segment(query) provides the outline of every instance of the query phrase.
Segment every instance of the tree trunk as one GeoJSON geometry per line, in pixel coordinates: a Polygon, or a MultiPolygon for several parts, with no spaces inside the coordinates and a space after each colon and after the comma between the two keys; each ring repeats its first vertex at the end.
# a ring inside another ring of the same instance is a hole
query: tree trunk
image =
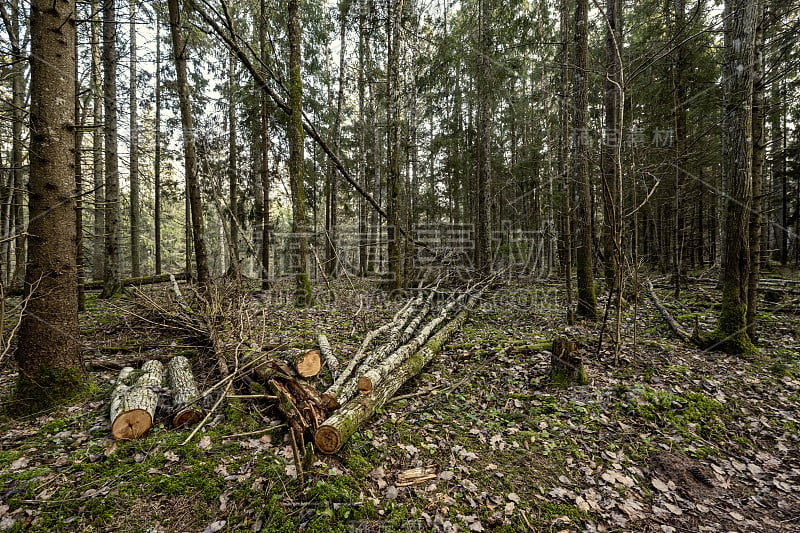
{"type": "Polygon", "coordinates": [[[716,345],[730,353],[750,352],[753,348],[751,340],[747,334],[746,311],[747,305],[747,283],[749,272],[749,210],[752,205],[752,99],[755,21],[755,3],[749,0],[728,0],[725,4],[725,53],[723,67],[723,90],[725,107],[723,118],[723,201],[722,224],[724,232],[721,270],[722,306],[715,336],[716,345]]]}
{"type": "Polygon", "coordinates": [[[402,207],[401,202],[400,139],[399,53],[400,47],[400,11],[403,3],[398,0],[386,0],[387,74],[387,96],[386,103],[387,125],[387,174],[386,178],[387,198],[387,252],[390,278],[389,285],[391,289],[398,289],[404,286],[402,252],[404,248],[398,229],[400,228],[402,207]]]}
{"type": "Polygon", "coordinates": [[[748,274],[747,287],[746,319],[748,337],[754,343],[757,339],[757,312],[759,293],[758,289],[761,263],[761,250],[763,226],[762,200],[763,174],[766,151],[765,124],[766,115],[764,58],[765,14],[763,0],[756,0],[756,28],[754,42],[754,50],[752,102],[752,205],[749,213],[750,269],[748,274]]]}
{"type": "Polygon", "coordinates": [[[101,125],[103,121],[103,96],[100,39],[99,0],[93,0],[91,4],[92,15],[91,28],[91,78],[93,105],[93,115],[94,127],[92,133],[92,139],[94,202],[93,209],[94,219],[92,280],[104,280],[105,266],[105,191],[103,135],[101,125]]]}
{"type": "Polygon", "coordinates": [[[77,394],[86,388],[86,378],[79,350],[76,281],[76,245],[74,200],[75,182],[73,149],[75,145],[75,85],[70,75],[75,71],[75,0],[34,0],[31,4],[31,75],[29,208],[30,212],[28,261],[25,274],[25,286],[28,303],[20,326],[16,353],[19,375],[15,398],[20,410],[34,412],[77,394]]]}
{"type": "Polygon", "coordinates": [[[573,227],[572,196],[574,188],[571,181],[570,169],[569,104],[570,100],[569,93],[569,6],[570,0],[561,0],[561,13],[560,17],[561,35],[561,81],[560,118],[561,122],[560,141],[558,145],[558,156],[560,171],[562,177],[563,211],[562,216],[563,256],[563,262],[567,302],[566,317],[568,325],[573,325],[575,320],[575,311],[573,299],[572,271],[573,263],[573,227]]]}
{"type": "Polygon", "coordinates": [[[129,70],[130,84],[129,101],[130,117],[130,151],[129,172],[130,194],[129,201],[130,213],[131,277],[141,277],[141,223],[140,216],[141,212],[140,197],[139,162],[139,136],[137,90],[137,49],[136,0],[129,0],[130,26],[130,47],[129,70]]]}
{"type": "Polygon", "coordinates": [[[162,269],[162,257],[161,230],[162,208],[161,181],[161,70],[161,13],[156,13],[156,50],[155,73],[155,120],[154,127],[155,131],[154,177],[154,230],[155,252],[155,274],[160,276],[162,269]]]}
{"type": "MultiPolygon", "coordinates": [[[[267,96],[264,91],[259,91],[260,101],[260,147],[261,151],[260,166],[262,201],[262,211],[261,228],[262,232],[261,253],[261,289],[269,289],[270,271],[269,267],[270,247],[270,199],[269,156],[270,141],[269,134],[269,110],[267,96]]],[[[266,11],[266,0],[260,0],[259,37],[259,47],[262,64],[267,64],[266,11]]]]}
{"type": "Polygon", "coordinates": [[[228,207],[229,211],[229,265],[228,272],[232,275],[240,275],[240,262],[238,244],[238,230],[240,224],[238,214],[238,182],[237,131],[236,96],[235,91],[238,84],[236,77],[235,55],[230,52],[229,57],[228,79],[229,103],[228,109],[229,151],[228,165],[229,191],[228,207]]]}
{"type": "Polygon", "coordinates": [[[208,261],[205,240],[205,230],[202,211],[202,202],[197,169],[197,161],[194,132],[186,63],[188,54],[186,44],[181,31],[181,20],[179,0],[168,0],[169,18],[171,30],[174,58],[176,66],[179,103],[183,133],[184,160],[185,172],[188,194],[187,200],[191,219],[191,225],[187,222],[187,228],[191,228],[192,238],[189,242],[193,243],[197,275],[197,282],[203,287],[207,286],[209,279],[208,261]]]}
{"type": "Polygon", "coordinates": [[[120,196],[118,150],[117,109],[117,85],[116,12],[114,0],[102,0],[103,23],[102,28],[102,56],[104,72],[103,87],[105,122],[104,126],[105,148],[105,233],[104,249],[105,253],[104,286],[100,298],[111,298],[119,292],[120,264],[120,196]]]}
{"type": "Polygon", "coordinates": [[[491,37],[489,30],[490,0],[481,0],[480,5],[478,46],[476,67],[479,74],[476,79],[478,97],[477,108],[477,163],[474,218],[475,222],[475,267],[485,275],[492,269],[491,244],[491,131],[492,66],[490,60],[493,55],[491,37]]]}
{"type": "Polygon", "coordinates": [[[577,243],[576,253],[578,294],[577,315],[590,319],[596,318],[597,313],[593,274],[592,212],[592,195],[589,172],[590,149],[588,131],[588,0],[577,0],[575,12],[574,55],[575,63],[573,85],[573,134],[574,144],[572,156],[572,174],[575,180],[578,199],[576,229],[575,235],[577,243]]]}
{"type": "Polygon", "coordinates": [[[289,78],[289,103],[291,112],[288,132],[290,152],[289,170],[292,199],[293,225],[292,230],[297,246],[294,264],[296,285],[295,302],[299,307],[307,307],[314,303],[309,271],[304,176],[304,136],[302,120],[301,37],[299,15],[299,0],[288,0],[289,78]]]}
{"type": "Polygon", "coordinates": [[[618,145],[622,140],[619,121],[620,79],[621,67],[618,52],[621,48],[621,6],[619,0],[606,0],[605,19],[606,38],[605,47],[605,61],[606,71],[604,101],[605,126],[602,153],[602,184],[604,215],[603,242],[603,262],[606,287],[609,297],[618,291],[617,283],[618,255],[615,244],[620,227],[621,215],[618,211],[618,195],[617,184],[619,176],[618,145]]]}

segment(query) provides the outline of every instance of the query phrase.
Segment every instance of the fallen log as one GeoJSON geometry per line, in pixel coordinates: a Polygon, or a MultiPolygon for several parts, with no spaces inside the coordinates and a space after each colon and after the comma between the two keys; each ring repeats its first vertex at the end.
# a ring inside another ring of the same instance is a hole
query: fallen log
{"type": "Polygon", "coordinates": [[[445,325],[419,350],[401,364],[394,373],[376,387],[368,394],[357,397],[342,406],[319,426],[314,435],[314,442],[320,452],[328,454],[336,453],[349,438],[382,406],[387,402],[404,383],[419,373],[433,358],[456,331],[464,325],[468,315],[468,309],[463,309],[455,318],[445,325]]]}
{"type": "Polygon", "coordinates": [[[320,351],[316,349],[307,350],[299,349],[289,349],[278,356],[284,358],[297,373],[300,377],[307,378],[316,376],[321,372],[322,366],[322,357],[320,351]]]}
{"type": "Polygon", "coordinates": [[[174,356],[167,365],[168,378],[172,394],[173,407],[172,422],[174,427],[179,428],[192,426],[201,420],[203,416],[203,410],[195,403],[198,398],[198,392],[188,359],[183,356],[174,356]]]}
{"type": "Polygon", "coordinates": [[[345,368],[339,375],[334,382],[321,396],[323,404],[326,409],[332,410],[338,408],[340,403],[344,403],[341,391],[359,365],[367,355],[367,349],[379,336],[396,327],[399,322],[401,326],[406,324],[408,317],[416,306],[422,303],[422,298],[418,297],[410,300],[394,315],[392,321],[387,323],[376,329],[369,332],[362,343],[345,368]]]}
{"type": "Polygon", "coordinates": [[[648,290],[648,294],[656,307],[673,332],[682,340],[689,343],[698,344],[697,334],[691,335],[685,330],[678,323],[671,315],[668,310],[664,307],[656,295],[652,284],[650,280],[646,280],[648,290]]]}
{"type": "Polygon", "coordinates": [[[155,360],[149,360],[142,366],[141,373],[132,385],[127,384],[136,373],[132,368],[128,367],[120,372],[115,389],[112,394],[110,409],[111,428],[113,437],[118,440],[130,440],[138,438],[145,434],[152,426],[156,408],[158,403],[158,390],[161,386],[164,368],[162,362],[155,360]]]}
{"type": "Polygon", "coordinates": [[[324,363],[328,368],[334,381],[335,381],[339,372],[339,362],[333,353],[333,351],[326,335],[320,334],[318,338],[319,351],[324,362],[324,363]]]}
{"type": "Polygon", "coordinates": [[[438,326],[446,320],[448,314],[463,301],[465,293],[450,302],[440,311],[439,315],[428,323],[412,340],[384,358],[360,375],[356,383],[358,389],[361,394],[368,394],[382,381],[395,371],[404,361],[414,353],[431,337],[438,326]]]}

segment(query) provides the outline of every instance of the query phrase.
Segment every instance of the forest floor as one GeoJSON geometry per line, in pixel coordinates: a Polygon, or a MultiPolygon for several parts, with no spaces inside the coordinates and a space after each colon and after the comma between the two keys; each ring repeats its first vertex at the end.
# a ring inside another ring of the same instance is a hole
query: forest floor
{"type": "MultiPolygon", "coordinates": [[[[133,296],[101,302],[92,294],[81,320],[86,359],[96,361],[91,376],[97,386],[93,398],[27,420],[0,417],[0,531],[344,531],[567,531],[800,531],[800,310],[795,297],[778,293],[760,315],[759,354],[743,358],[702,351],[676,340],[648,299],[623,309],[623,351],[618,365],[606,344],[598,353],[597,340],[602,321],[565,328],[561,283],[513,281],[485,296],[469,323],[423,373],[413,380],[334,456],[318,455],[303,484],[298,481],[285,429],[267,400],[232,399],[190,443],[181,445],[188,434],[158,423],[144,439],[114,443],[109,431],[108,398],[117,370],[103,370],[96,360],[123,362],[135,357],[181,353],[192,357],[201,390],[217,381],[206,351],[147,323],[133,296]],[[566,332],[584,342],[589,385],[558,389],[549,383],[547,341],[566,332]],[[412,486],[397,486],[398,472],[426,466],[436,477],[412,486]]],[[[295,309],[279,296],[254,293],[254,300],[264,308],[263,324],[276,339],[311,347],[317,333],[325,331],[342,362],[353,352],[367,331],[388,320],[403,302],[363,288],[356,290],[341,282],[337,299],[310,309],[295,309]]],[[[675,302],[668,288],[658,290],[662,300],[686,327],[713,328],[717,293],[712,285],[692,285],[675,302]]],[[[0,389],[7,395],[16,376],[12,361],[5,359],[0,370],[0,389]]],[[[156,286],[146,289],[152,293],[170,289],[156,286]]]]}

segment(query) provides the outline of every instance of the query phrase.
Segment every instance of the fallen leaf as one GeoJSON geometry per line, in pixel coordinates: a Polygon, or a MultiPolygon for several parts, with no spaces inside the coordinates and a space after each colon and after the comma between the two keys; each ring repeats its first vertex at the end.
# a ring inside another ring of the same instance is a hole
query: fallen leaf
{"type": "Polygon", "coordinates": [[[512,492],[507,494],[507,498],[511,501],[518,504],[521,501],[519,496],[516,493],[512,492]]]}
{"type": "Polygon", "coordinates": [[[390,485],[387,490],[385,494],[385,499],[389,500],[393,500],[397,498],[398,496],[398,491],[396,486],[392,485],[390,485]]]}
{"type": "Polygon", "coordinates": [[[226,520],[221,520],[219,521],[215,521],[208,525],[203,531],[203,533],[216,533],[220,531],[224,528],[226,524],[226,520]]]}
{"type": "Polygon", "coordinates": [[[24,468],[28,465],[30,460],[26,456],[22,456],[12,462],[10,466],[10,470],[13,471],[19,470],[24,468]]]}
{"type": "Polygon", "coordinates": [[[667,492],[669,489],[667,485],[657,477],[653,477],[655,478],[652,478],[651,482],[654,488],[661,492],[667,492]]]}
{"type": "Polygon", "coordinates": [[[173,452],[171,451],[166,451],[164,454],[165,459],[170,462],[176,462],[180,460],[179,456],[173,452]]]}
{"type": "Polygon", "coordinates": [[[744,520],[744,516],[738,512],[732,511],[728,513],[732,518],[738,521],[740,521],[744,520]]]}
{"type": "Polygon", "coordinates": [[[200,440],[197,445],[201,450],[208,450],[211,446],[211,437],[207,435],[204,435],[200,440]]]}

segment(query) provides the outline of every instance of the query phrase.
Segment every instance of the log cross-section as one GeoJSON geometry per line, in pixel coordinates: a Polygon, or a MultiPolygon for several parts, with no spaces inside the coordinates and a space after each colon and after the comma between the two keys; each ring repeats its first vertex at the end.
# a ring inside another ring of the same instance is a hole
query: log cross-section
{"type": "Polygon", "coordinates": [[[142,366],[141,373],[132,385],[128,384],[134,373],[133,369],[126,368],[121,371],[112,395],[110,410],[110,418],[112,425],[112,436],[118,440],[130,440],[138,438],[145,434],[152,426],[156,408],[158,403],[158,390],[162,385],[164,366],[159,360],[149,360],[142,366]]]}

